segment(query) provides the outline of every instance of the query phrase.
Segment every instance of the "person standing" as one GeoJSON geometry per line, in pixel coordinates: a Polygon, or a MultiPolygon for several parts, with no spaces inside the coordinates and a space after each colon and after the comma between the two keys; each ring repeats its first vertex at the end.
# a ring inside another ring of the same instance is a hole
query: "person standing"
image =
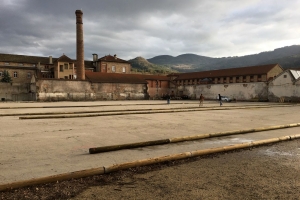
{"type": "Polygon", "coordinates": [[[204,98],[205,97],[201,94],[199,99],[200,103],[199,102],[199,107],[202,106],[203,106],[204,98]]]}
{"type": "Polygon", "coordinates": [[[220,94],[218,94],[218,98],[220,103],[220,106],[222,106],[222,98],[220,94]]]}

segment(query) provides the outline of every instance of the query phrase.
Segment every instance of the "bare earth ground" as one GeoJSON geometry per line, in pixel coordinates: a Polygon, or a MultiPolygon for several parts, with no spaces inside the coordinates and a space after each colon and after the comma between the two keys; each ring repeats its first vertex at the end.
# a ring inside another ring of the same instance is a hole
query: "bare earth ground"
{"type": "Polygon", "coordinates": [[[278,143],[266,146],[223,153],[154,165],[129,169],[109,174],[90,177],[82,179],[61,182],[57,183],[41,185],[0,193],[1,199],[76,199],[80,200],[83,199],[286,199],[300,199],[300,139],[291,141],[278,143]]]}

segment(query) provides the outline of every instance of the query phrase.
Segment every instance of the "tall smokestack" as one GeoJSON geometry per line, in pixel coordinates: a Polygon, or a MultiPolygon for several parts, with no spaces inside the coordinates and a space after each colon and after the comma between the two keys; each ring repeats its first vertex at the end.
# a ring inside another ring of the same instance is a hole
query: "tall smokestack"
{"type": "Polygon", "coordinates": [[[83,12],[80,10],[76,10],[75,15],[76,13],[76,51],[77,69],[77,79],[81,80],[85,80],[85,76],[84,59],[84,51],[83,32],[83,27],[82,18],[83,12]]]}

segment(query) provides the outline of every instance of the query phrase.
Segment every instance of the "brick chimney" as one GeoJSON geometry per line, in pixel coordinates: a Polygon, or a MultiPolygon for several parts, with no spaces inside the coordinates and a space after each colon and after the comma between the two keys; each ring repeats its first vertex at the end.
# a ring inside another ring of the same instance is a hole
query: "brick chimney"
{"type": "Polygon", "coordinates": [[[84,51],[83,32],[83,27],[82,18],[83,12],[80,10],[76,10],[75,15],[76,13],[76,56],[77,64],[76,68],[77,72],[77,79],[81,80],[85,80],[85,76],[84,57],[84,51]]]}

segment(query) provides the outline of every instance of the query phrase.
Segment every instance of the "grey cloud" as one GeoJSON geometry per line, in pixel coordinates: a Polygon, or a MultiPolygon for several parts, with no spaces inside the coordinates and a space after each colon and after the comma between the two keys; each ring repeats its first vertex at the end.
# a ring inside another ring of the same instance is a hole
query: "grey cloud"
{"type": "Polygon", "coordinates": [[[92,52],[102,56],[109,54],[115,54],[124,59],[129,59],[139,56],[149,58],[159,55],[167,54],[175,56],[185,53],[194,53],[200,55],[216,57],[245,54],[254,51],[261,51],[263,44],[271,49],[280,47],[283,43],[300,42],[297,35],[299,24],[298,19],[300,14],[294,8],[300,5],[300,0],[292,0],[288,3],[276,0],[247,0],[243,1],[233,0],[222,1],[202,0],[192,0],[188,1],[176,0],[105,0],[101,1],[89,0],[66,0],[62,1],[56,0],[47,1],[33,0],[4,0],[4,4],[0,9],[0,53],[15,53],[59,56],[64,53],[70,57],[75,58],[76,27],[75,20],[75,10],[83,9],[83,18],[85,55],[86,59],[92,59],[92,52]]]}

